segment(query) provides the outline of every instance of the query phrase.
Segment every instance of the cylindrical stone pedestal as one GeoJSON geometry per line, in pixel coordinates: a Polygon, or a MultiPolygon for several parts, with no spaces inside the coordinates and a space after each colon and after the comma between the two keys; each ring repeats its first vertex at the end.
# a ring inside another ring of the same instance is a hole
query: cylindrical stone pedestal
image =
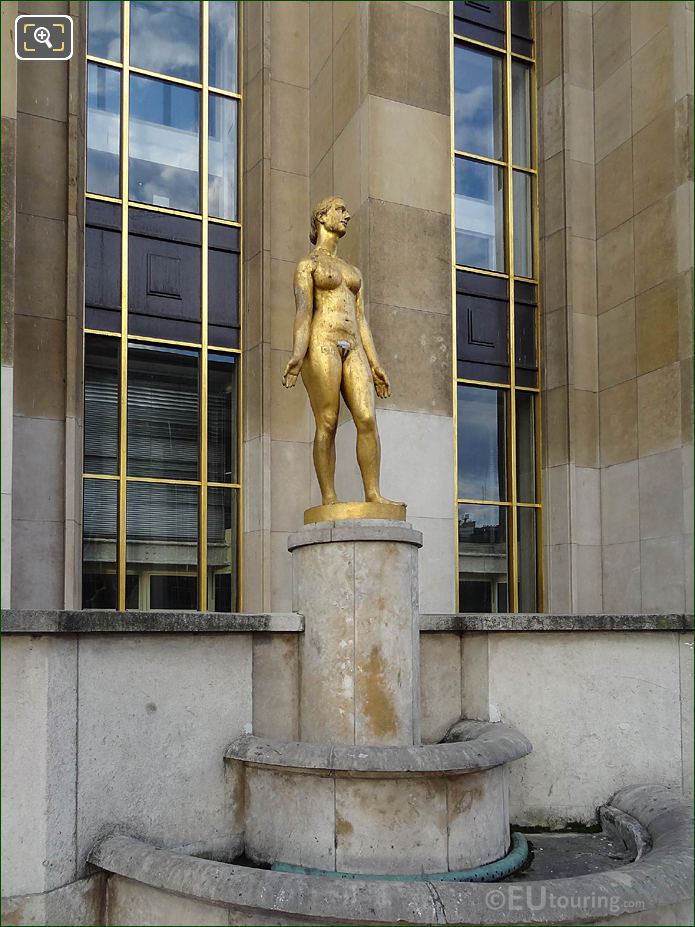
{"type": "Polygon", "coordinates": [[[309,525],[289,537],[288,546],[293,558],[293,609],[304,616],[305,630],[300,642],[299,740],[325,744],[412,745],[420,743],[419,700],[418,554],[423,535],[404,522],[377,520],[347,520],[309,525]]]}

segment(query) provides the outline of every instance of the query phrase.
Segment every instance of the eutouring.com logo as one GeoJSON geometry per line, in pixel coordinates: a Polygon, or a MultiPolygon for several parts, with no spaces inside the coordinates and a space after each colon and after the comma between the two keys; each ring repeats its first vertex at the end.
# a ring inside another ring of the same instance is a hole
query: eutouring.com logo
{"type": "Polygon", "coordinates": [[[19,15],[15,21],[15,53],[18,60],[35,61],[45,61],[68,60],[73,56],[73,20],[69,15],[19,15]]]}

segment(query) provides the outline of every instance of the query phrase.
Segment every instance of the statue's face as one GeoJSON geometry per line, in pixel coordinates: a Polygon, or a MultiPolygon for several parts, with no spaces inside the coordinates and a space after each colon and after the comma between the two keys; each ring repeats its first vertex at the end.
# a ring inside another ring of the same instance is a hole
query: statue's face
{"type": "Polygon", "coordinates": [[[341,198],[336,198],[332,203],[330,207],[321,220],[327,231],[334,232],[341,238],[346,232],[348,223],[350,220],[350,215],[344,202],[341,198]]]}

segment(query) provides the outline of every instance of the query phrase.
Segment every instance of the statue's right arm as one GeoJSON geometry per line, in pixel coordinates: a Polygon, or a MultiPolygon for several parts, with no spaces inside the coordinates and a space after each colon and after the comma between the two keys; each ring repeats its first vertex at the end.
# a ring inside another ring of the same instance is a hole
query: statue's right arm
{"type": "Polygon", "coordinates": [[[296,309],[294,324],[294,334],[293,353],[285,369],[283,377],[283,385],[288,388],[293,387],[299,374],[308,348],[313,308],[313,262],[311,258],[304,258],[297,266],[294,277],[294,290],[296,309]]]}

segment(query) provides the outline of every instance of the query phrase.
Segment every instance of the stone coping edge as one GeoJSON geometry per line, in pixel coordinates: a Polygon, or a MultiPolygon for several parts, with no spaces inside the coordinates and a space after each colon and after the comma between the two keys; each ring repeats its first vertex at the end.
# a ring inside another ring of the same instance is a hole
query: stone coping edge
{"type": "Polygon", "coordinates": [[[377,519],[352,519],[341,521],[326,521],[306,525],[303,529],[288,536],[288,550],[292,551],[303,546],[336,542],[378,541],[412,544],[418,548],[423,546],[423,536],[421,531],[414,529],[408,522],[377,519]]]}
{"type": "Polygon", "coordinates": [[[238,761],[255,766],[295,770],[301,772],[319,774],[342,774],[354,776],[431,776],[482,771],[519,759],[532,751],[532,746],[527,738],[511,726],[501,723],[470,721],[464,738],[455,742],[417,746],[389,746],[333,745],[317,743],[276,741],[243,733],[231,743],[225,752],[225,761],[238,761]]]}
{"type": "Polygon", "coordinates": [[[74,611],[58,610],[33,610],[3,609],[0,615],[2,634],[74,634],[95,633],[100,634],[135,633],[173,633],[190,634],[275,632],[298,633],[304,630],[304,616],[292,613],[263,613],[257,614],[174,611],[133,611],[87,610],[74,611]]]}
{"type": "Polygon", "coordinates": [[[420,632],[520,632],[543,631],[693,631],[693,615],[685,613],[661,614],[588,614],[566,615],[518,613],[514,614],[420,614],[420,632]]]}
{"type": "Polygon", "coordinates": [[[204,903],[278,915],[314,918],[320,923],[507,925],[512,924],[584,924],[686,902],[692,897],[692,806],[679,794],[661,786],[639,785],[619,790],[609,803],[635,818],[648,829],[654,848],[639,860],[618,869],[569,878],[512,883],[367,882],[282,873],[206,860],[159,848],[128,836],[111,835],[104,838],[93,848],[88,861],[104,870],[164,891],[193,898],[204,903]],[[610,907],[596,907],[603,901],[610,907]]]}

